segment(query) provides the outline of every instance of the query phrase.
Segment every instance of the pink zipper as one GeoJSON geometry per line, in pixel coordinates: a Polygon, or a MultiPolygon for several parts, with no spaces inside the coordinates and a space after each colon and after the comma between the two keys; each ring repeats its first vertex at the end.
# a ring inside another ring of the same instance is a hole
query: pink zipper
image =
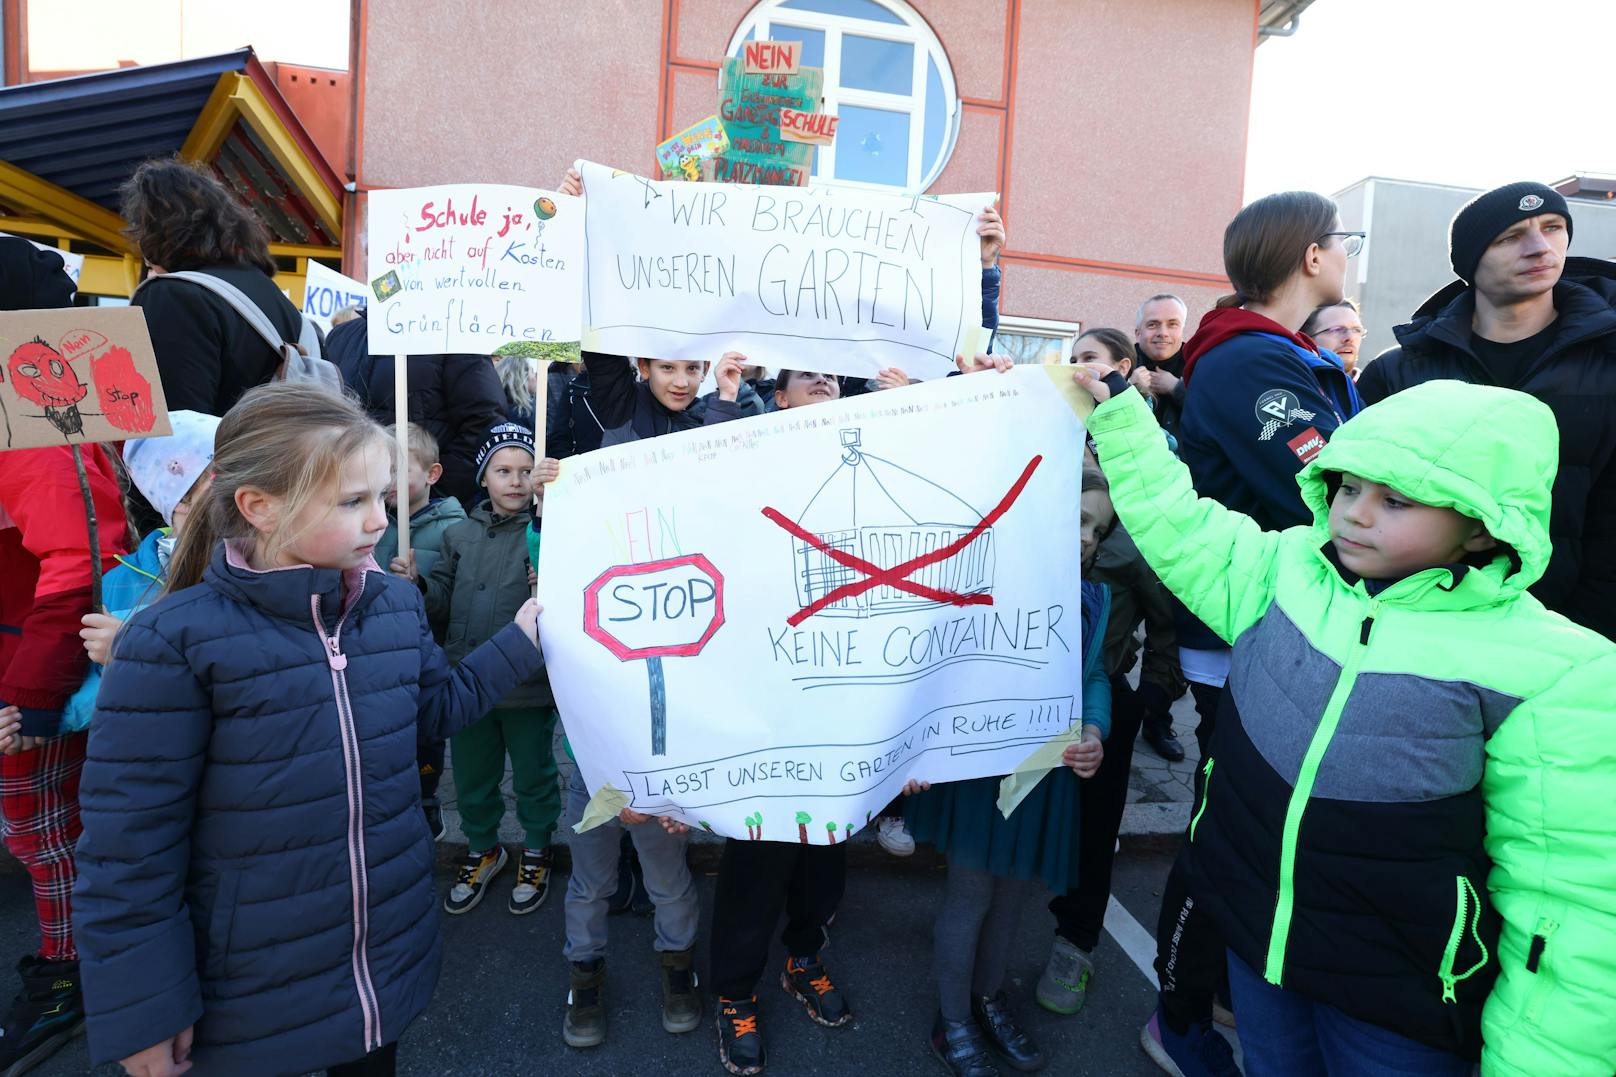
{"type": "Polygon", "coordinates": [[[338,621],[333,635],[325,635],[318,594],[311,596],[313,622],[326,650],[338,709],[345,769],[348,812],[348,852],[353,910],[354,936],[351,961],[365,1023],[365,1054],[382,1047],[378,1001],[368,964],[368,879],[365,866],[363,791],[358,738],[345,677],[347,657],[340,649],[340,633],[348,611],[358,599],[357,592],[338,621]]]}

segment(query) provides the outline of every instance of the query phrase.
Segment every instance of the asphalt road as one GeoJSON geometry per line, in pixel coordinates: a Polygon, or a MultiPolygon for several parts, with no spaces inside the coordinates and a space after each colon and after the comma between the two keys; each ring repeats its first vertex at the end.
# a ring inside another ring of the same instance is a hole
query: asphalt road
{"type": "MultiPolygon", "coordinates": [[[[608,979],[609,1033],[607,1044],[585,1052],[567,1049],[559,1037],[568,979],[561,953],[563,876],[545,906],[525,919],[511,916],[504,909],[508,870],[483,905],[464,917],[444,917],[445,961],[434,1004],[402,1038],[399,1072],[408,1075],[552,1075],[556,1077],[648,1077],[725,1073],[718,1060],[711,999],[703,1027],[685,1036],[668,1035],[659,1023],[660,992],[649,917],[615,916],[608,979]]],[[[780,1077],[832,1075],[939,1075],[945,1071],[929,1052],[928,1035],[936,1005],[931,970],[931,924],[941,897],[942,861],[924,851],[906,860],[894,859],[868,843],[853,850],[853,873],[824,958],[834,978],[850,999],[857,1019],[841,1030],[813,1025],[769,973],[759,988],[769,1060],[765,1073],[780,1077]]],[[[1109,934],[1102,940],[1087,1007],[1075,1017],[1059,1017],[1037,1008],[1032,996],[1052,939],[1053,921],[1040,900],[1025,911],[1011,970],[1010,997],[1050,1059],[1046,1072],[1070,1077],[1154,1077],[1160,1073],[1137,1046],[1138,1031],[1154,1005],[1154,985],[1109,934]]],[[[1144,930],[1151,933],[1170,856],[1159,846],[1125,847],[1117,863],[1114,896],[1144,930]]],[[[19,955],[35,944],[30,895],[21,869],[8,859],[0,870],[0,954],[19,955]]],[[[33,1073],[62,1075],[91,1073],[82,1036],[33,1073]]],[[[705,914],[710,912],[716,858],[709,847],[694,854],[705,914]]],[[[448,886],[450,854],[461,851],[446,845],[438,870],[440,890],[448,886]]],[[[705,916],[698,942],[698,969],[705,970],[708,926],[705,916]]],[[[122,1072],[114,1066],[93,1070],[98,1077],[122,1072]]],[[[5,972],[0,990],[15,989],[5,972]]]]}

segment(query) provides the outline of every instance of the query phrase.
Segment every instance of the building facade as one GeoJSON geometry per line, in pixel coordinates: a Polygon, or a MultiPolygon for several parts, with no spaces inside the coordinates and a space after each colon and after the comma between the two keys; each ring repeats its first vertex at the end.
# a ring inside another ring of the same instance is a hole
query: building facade
{"type": "MultiPolygon", "coordinates": [[[[949,192],[997,192],[1007,225],[1000,346],[1030,358],[1068,347],[1075,326],[1115,325],[1130,331],[1140,301],[1164,290],[1184,296],[1195,319],[1228,289],[1221,265],[1221,231],[1241,204],[1253,51],[1266,27],[1282,28],[1303,4],[1250,0],[631,0],[595,0],[557,17],[553,6],[509,3],[449,6],[424,0],[361,4],[354,36],[355,137],[352,173],[361,203],[366,190],[467,180],[552,185],[575,158],[650,173],[655,143],[717,110],[717,66],[749,38],[803,41],[807,62],[824,68],[826,108],[842,117],[834,149],[819,158],[815,180],[949,192]]],[[[350,272],[363,265],[356,231],[345,248],[350,272]]]]}

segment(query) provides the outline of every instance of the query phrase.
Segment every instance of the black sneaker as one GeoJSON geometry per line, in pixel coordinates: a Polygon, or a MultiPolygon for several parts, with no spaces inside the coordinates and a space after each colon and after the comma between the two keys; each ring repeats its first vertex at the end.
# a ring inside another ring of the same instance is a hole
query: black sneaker
{"type": "Polygon", "coordinates": [[[423,811],[428,830],[432,837],[434,842],[441,842],[446,835],[446,828],[443,818],[441,806],[437,798],[423,798],[423,811]]]}
{"type": "Polygon", "coordinates": [[[762,1037],[758,1025],[759,1019],[756,995],[741,999],[718,999],[718,1022],[720,1061],[728,1072],[739,1075],[754,1075],[762,1072],[766,1059],[762,1037]]]}
{"type": "Polygon", "coordinates": [[[1021,1026],[1009,1009],[1005,992],[1001,990],[993,996],[973,996],[971,1002],[972,1014],[989,1048],[1015,1070],[1030,1072],[1043,1068],[1046,1060],[1034,1040],[1021,1026]]]}
{"type": "Polygon", "coordinates": [[[781,979],[781,986],[802,1004],[812,1020],[825,1027],[840,1027],[849,1023],[853,1016],[844,996],[832,983],[822,963],[816,957],[807,959],[788,958],[781,979]]]}
{"type": "Polygon", "coordinates": [[[947,1020],[939,1013],[935,1019],[930,1040],[933,1053],[954,1077],[1000,1077],[1000,1072],[994,1062],[983,1034],[974,1020],[954,1021],[947,1020]]]}
{"type": "Polygon", "coordinates": [[[569,966],[570,981],[563,1027],[563,1039],[568,1047],[587,1048],[600,1045],[606,1038],[606,1015],[603,996],[606,971],[604,959],[597,958],[587,962],[572,962],[569,966]]]}
{"type": "Polygon", "coordinates": [[[1171,725],[1159,727],[1147,726],[1143,728],[1143,737],[1155,753],[1168,762],[1181,762],[1185,757],[1184,750],[1174,735],[1171,725]]]}
{"type": "Polygon", "coordinates": [[[454,883],[446,896],[444,905],[447,912],[456,915],[468,912],[480,902],[493,878],[501,871],[508,861],[508,856],[503,846],[497,845],[492,849],[482,854],[470,853],[462,860],[454,883]]]}
{"type": "Polygon", "coordinates": [[[0,1030],[0,1072],[9,1077],[27,1072],[45,1061],[83,1028],[85,1014],[80,986],[79,961],[47,961],[35,955],[27,955],[18,962],[17,969],[22,981],[22,988],[15,998],[0,1030]]]}
{"type": "Polygon", "coordinates": [[[552,864],[552,849],[548,846],[537,851],[524,849],[518,864],[516,880],[508,905],[509,912],[516,915],[523,915],[533,912],[542,905],[548,896],[552,864]]]}

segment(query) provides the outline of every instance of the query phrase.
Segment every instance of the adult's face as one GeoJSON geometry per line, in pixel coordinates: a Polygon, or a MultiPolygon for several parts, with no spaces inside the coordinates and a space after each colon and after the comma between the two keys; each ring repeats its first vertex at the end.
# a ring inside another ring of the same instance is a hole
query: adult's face
{"type": "Polygon", "coordinates": [[[1551,290],[1560,278],[1569,241],[1565,219],[1558,214],[1542,214],[1516,223],[1496,237],[1485,250],[1477,267],[1474,288],[1497,307],[1528,300],[1551,290]]]}
{"type": "Polygon", "coordinates": [[[1182,345],[1186,312],[1180,304],[1170,299],[1162,299],[1149,302],[1142,308],[1136,328],[1136,338],[1143,353],[1154,361],[1166,361],[1179,351],[1182,345]]]}
{"type": "Polygon", "coordinates": [[[1312,335],[1320,345],[1331,350],[1341,359],[1349,372],[1355,369],[1359,355],[1359,347],[1364,331],[1361,319],[1351,306],[1343,305],[1324,310],[1319,318],[1319,329],[1312,335]]]}
{"type": "MultiPolygon", "coordinates": [[[[1338,235],[1330,235],[1318,244],[1318,261],[1319,271],[1315,279],[1317,305],[1342,302],[1345,294],[1345,279],[1348,260],[1345,237],[1338,235]]],[[[1337,232],[1343,229],[1338,219],[1330,231],[1337,232]]]]}

